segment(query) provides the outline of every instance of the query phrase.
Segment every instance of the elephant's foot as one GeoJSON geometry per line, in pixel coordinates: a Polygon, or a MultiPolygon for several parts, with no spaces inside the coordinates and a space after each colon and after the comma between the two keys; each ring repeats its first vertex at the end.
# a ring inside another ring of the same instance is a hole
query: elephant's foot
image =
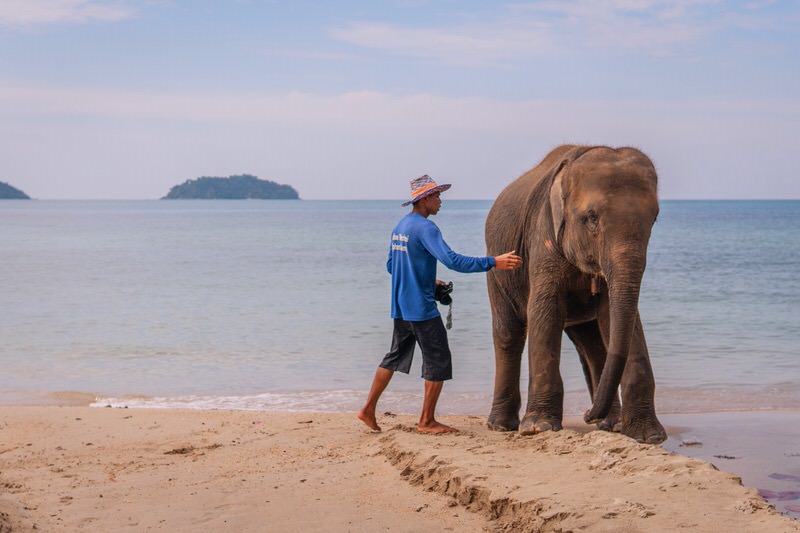
{"type": "Polygon", "coordinates": [[[598,423],[597,423],[596,427],[600,430],[610,432],[620,432],[622,427],[619,418],[614,419],[609,417],[607,418],[598,423]]]}
{"type": "Polygon", "coordinates": [[[620,424],[620,432],[625,435],[641,443],[652,444],[659,444],[663,442],[668,438],[666,432],[654,413],[648,415],[628,418],[624,416],[620,424]]]}
{"type": "Polygon", "coordinates": [[[540,415],[529,413],[524,416],[524,417],[519,427],[519,433],[522,435],[532,435],[546,431],[558,431],[562,429],[562,422],[560,417],[540,415]]]}
{"type": "Polygon", "coordinates": [[[519,419],[518,415],[510,414],[501,414],[497,413],[493,410],[490,414],[487,421],[487,425],[490,430],[506,432],[509,431],[515,431],[519,426],[519,419]]]}
{"type": "Polygon", "coordinates": [[[613,405],[611,410],[605,419],[597,423],[597,428],[604,431],[613,432],[621,432],[621,414],[619,405],[613,405]]]}

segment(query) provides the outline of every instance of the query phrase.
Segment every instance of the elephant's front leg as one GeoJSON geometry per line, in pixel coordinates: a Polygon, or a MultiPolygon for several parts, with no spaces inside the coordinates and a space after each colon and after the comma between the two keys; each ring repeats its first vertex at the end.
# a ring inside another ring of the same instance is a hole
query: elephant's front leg
{"type": "Polygon", "coordinates": [[[665,430],[656,415],[654,401],[655,384],[642,325],[637,312],[636,322],[631,344],[630,352],[621,381],[622,396],[621,433],[643,443],[656,444],[663,442],[667,437],[665,430]]]}
{"type": "Polygon", "coordinates": [[[496,431],[513,431],[519,428],[519,411],[521,406],[520,381],[521,357],[525,341],[525,323],[510,316],[502,316],[496,311],[493,315],[493,337],[495,353],[495,372],[494,393],[492,407],[487,422],[489,428],[496,431]]]}
{"type": "Polygon", "coordinates": [[[554,298],[549,302],[543,298],[531,297],[533,303],[529,309],[529,334],[528,338],[529,350],[529,375],[528,398],[526,411],[518,431],[525,436],[549,430],[557,431],[562,429],[563,407],[563,384],[560,372],[560,357],[563,322],[554,298]]]}
{"type": "MultiPolygon", "coordinates": [[[[594,401],[594,393],[598,385],[607,354],[605,343],[598,325],[598,321],[594,320],[587,322],[567,327],[565,331],[577,350],[592,401],[594,401]]],[[[616,393],[611,408],[607,417],[596,425],[599,429],[607,431],[620,431],[621,407],[619,397],[616,393]]]]}

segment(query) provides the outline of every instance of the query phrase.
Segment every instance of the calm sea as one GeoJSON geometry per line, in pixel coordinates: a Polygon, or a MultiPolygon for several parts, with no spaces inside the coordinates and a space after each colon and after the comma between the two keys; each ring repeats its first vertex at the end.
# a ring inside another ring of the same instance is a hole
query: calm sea
{"type": "MultiPolygon", "coordinates": [[[[391,227],[407,211],[396,201],[4,201],[0,203],[0,357],[3,362],[0,385],[4,397],[62,391],[86,392],[98,396],[98,404],[266,409],[356,410],[363,400],[378,361],[388,349],[392,325],[389,316],[389,277],[384,268],[391,227]]],[[[800,407],[800,279],[799,201],[664,201],[652,237],[640,305],[657,382],[657,404],[660,412],[694,412],[800,407]]],[[[458,274],[440,267],[439,278],[454,281],[454,327],[449,333],[455,361],[455,379],[447,384],[439,407],[442,413],[487,414],[492,390],[493,362],[489,307],[484,274],[458,274]]],[[[441,213],[433,218],[454,250],[470,255],[484,255],[483,226],[491,201],[445,201],[441,213]]],[[[575,350],[565,338],[562,360],[567,414],[582,414],[589,401],[575,350]]],[[[408,377],[397,374],[381,407],[388,410],[416,412],[420,402],[419,360],[408,377]]]]}

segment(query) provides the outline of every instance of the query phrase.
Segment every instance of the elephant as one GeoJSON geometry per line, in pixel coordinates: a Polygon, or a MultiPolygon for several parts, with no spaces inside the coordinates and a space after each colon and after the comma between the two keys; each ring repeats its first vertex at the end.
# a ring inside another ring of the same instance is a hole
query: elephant
{"type": "Polygon", "coordinates": [[[577,348],[592,402],[583,420],[605,430],[618,431],[642,443],[659,444],[667,438],[654,410],[655,383],[638,308],[639,294],[652,227],[659,212],[656,169],[650,159],[637,148],[623,147],[564,145],[553,149],[540,163],[504,188],[490,209],[484,226],[488,256],[514,249],[523,259],[523,267],[513,272],[490,270],[487,274],[496,370],[492,406],[487,422],[488,428],[499,431],[519,431],[523,436],[562,428],[564,386],[559,369],[563,331],[577,348]],[[529,372],[527,404],[523,419],[519,418],[521,403],[520,384],[521,358],[527,339],[529,372]]]}

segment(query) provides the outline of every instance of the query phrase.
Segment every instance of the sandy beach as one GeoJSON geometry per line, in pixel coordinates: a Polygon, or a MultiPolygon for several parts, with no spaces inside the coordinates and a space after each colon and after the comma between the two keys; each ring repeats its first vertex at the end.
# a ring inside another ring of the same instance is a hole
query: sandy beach
{"type": "Polygon", "coordinates": [[[460,434],[433,436],[416,434],[414,416],[383,414],[378,418],[385,431],[373,434],[350,413],[301,413],[94,408],[79,406],[0,407],[0,532],[67,531],[74,532],[147,531],[191,532],[374,531],[421,532],[456,531],[573,531],[612,532],[693,531],[781,532],[800,531],[800,522],[778,514],[754,489],[743,486],[739,478],[706,462],[671,453],[660,446],[643,446],[619,435],[592,430],[575,420],[564,431],[528,437],[487,431],[483,417],[465,416],[442,417],[461,430],[460,434]]]}

